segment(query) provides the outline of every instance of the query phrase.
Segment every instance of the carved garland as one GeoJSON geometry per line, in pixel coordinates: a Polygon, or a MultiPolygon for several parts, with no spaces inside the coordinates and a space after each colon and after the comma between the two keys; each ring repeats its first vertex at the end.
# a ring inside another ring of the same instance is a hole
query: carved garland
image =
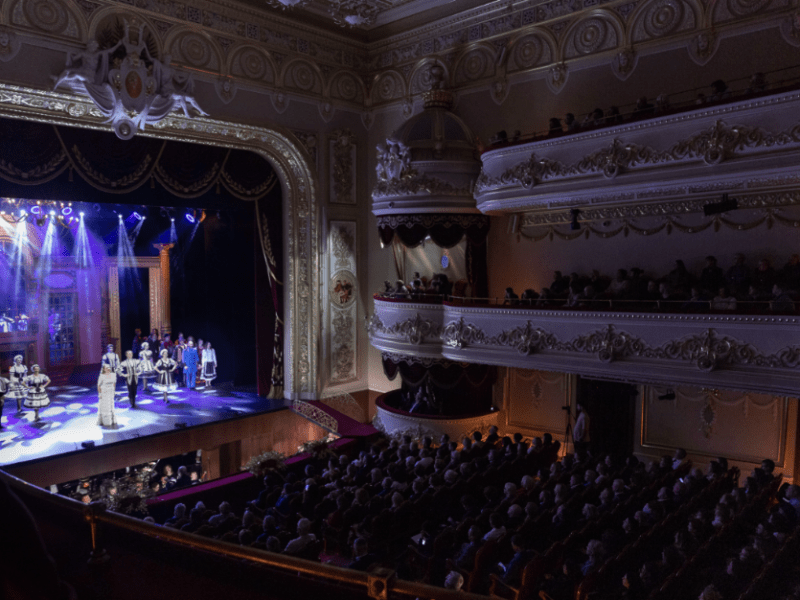
{"type": "MultiPolygon", "coordinates": [[[[617,331],[613,325],[579,336],[568,341],[560,341],[554,334],[534,326],[530,320],[526,324],[490,337],[477,326],[466,322],[462,317],[442,327],[439,338],[445,345],[456,348],[463,348],[469,346],[512,348],[526,356],[543,351],[596,354],[599,360],[609,363],[624,358],[640,358],[692,362],[702,371],[709,372],[726,365],[741,365],[766,368],[798,368],[800,364],[800,345],[788,346],[771,355],[763,355],[753,346],[730,337],[718,335],[712,327],[700,334],[694,334],[670,341],[659,347],[651,347],[641,339],[625,332],[617,331]]],[[[370,336],[380,333],[388,336],[397,335],[417,344],[429,337],[435,337],[438,326],[430,321],[422,321],[417,313],[416,318],[401,322],[389,328],[384,327],[375,314],[369,329],[370,336]]]]}
{"type": "Polygon", "coordinates": [[[611,179],[623,171],[641,166],[662,164],[699,159],[709,165],[715,165],[743,150],[764,147],[781,146],[800,143],[800,123],[785,131],[773,134],[756,127],[740,125],[729,126],[719,119],[713,126],[685,140],[680,140],[663,152],[633,143],[627,143],[615,138],[608,148],[598,150],[582,158],[571,166],[532,154],[529,160],[508,169],[496,177],[490,176],[482,169],[475,185],[476,194],[517,186],[529,189],[541,182],[590,174],[602,173],[604,177],[611,179]]]}
{"type": "Polygon", "coordinates": [[[338,423],[336,419],[318,407],[301,400],[295,399],[292,404],[292,410],[311,421],[326,429],[335,433],[338,431],[338,423]]]}

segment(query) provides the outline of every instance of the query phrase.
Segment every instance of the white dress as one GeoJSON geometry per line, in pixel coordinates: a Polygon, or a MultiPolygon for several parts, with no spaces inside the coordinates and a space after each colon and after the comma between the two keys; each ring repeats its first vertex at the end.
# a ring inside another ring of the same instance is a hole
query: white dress
{"type": "Polygon", "coordinates": [[[213,381],[217,376],[216,370],[217,364],[215,349],[204,349],[202,356],[202,374],[201,379],[207,381],[213,381]]]}
{"type": "Polygon", "coordinates": [[[177,384],[175,380],[174,373],[177,367],[177,363],[173,360],[169,358],[164,359],[162,358],[156,363],[155,368],[157,375],[157,381],[152,385],[157,391],[166,392],[177,390],[177,384]]]}
{"type": "Polygon", "coordinates": [[[101,373],[98,379],[98,385],[100,388],[97,424],[106,427],[113,427],[117,425],[114,409],[115,392],[117,380],[117,374],[113,373],[101,373]]]}
{"type": "Polygon", "coordinates": [[[26,377],[25,382],[29,389],[28,394],[24,401],[25,408],[40,409],[49,406],[50,401],[45,388],[41,386],[49,384],[50,380],[45,374],[39,373],[38,375],[34,374],[26,377]]]}
{"type": "Polygon", "coordinates": [[[7,396],[8,399],[25,399],[28,394],[28,390],[23,383],[27,375],[28,370],[25,365],[19,365],[13,364],[9,370],[9,378],[10,382],[9,389],[7,396]]]}
{"type": "Polygon", "coordinates": [[[139,378],[142,379],[147,380],[156,378],[157,374],[154,369],[154,365],[152,360],[153,352],[149,350],[143,350],[139,353],[140,365],[140,371],[139,378]]]}

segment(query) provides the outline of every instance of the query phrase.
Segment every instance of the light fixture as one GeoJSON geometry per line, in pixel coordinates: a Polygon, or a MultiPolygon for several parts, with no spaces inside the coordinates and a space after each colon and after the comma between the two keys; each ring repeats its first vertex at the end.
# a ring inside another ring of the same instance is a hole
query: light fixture
{"type": "Polygon", "coordinates": [[[186,215],[185,213],[185,218],[189,223],[194,224],[196,223],[196,219],[194,215],[190,212],[187,211],[186,215]]]}
{"type": "Polygon", "coordinates": [[[574,208],[570,209],[571,217],[570,229],[574,231],[580,230],[580,224],[578,220],[579,216],[581,213],[580,209],[574,208]]]}
{"type": "Polygon", "coordinates": [[[56,211],[55,210],[51,210],[49,214],[51,215],[49,216],[54,216],[56,215],[56,211]]]}
{"type": "MultiPolygon", "coordinates": [[[[36,205],[31,208],[31,214],[38,215],[42,214],[42,210],[40,206],[36,205]]],[[[23,210],[21,214],[25,214],[23,210]]]]}
{"type": "Polygon", "coordinates": [[[135,211],[132,214],[133,217],[138,221],[143,221],[144,219],[144,217],[139,213],[135,211]]]}
{"type": "Polygon", "coordinates": [[[296,8],[301,7],[308,4],[309,0],[267,0],[268,5],[275,8],[279,8],[283,10],[296,8]]]}
{"type": "Polygon", "coordinates": [[[73,210],[71,207],[66,207],[62,208],[61,212],[63,216],[68,216],[72,214],[73,210]]]}
{"type": "Polygon", "coordinates": [[[380,10],[380,7],[364,0],[331,0],[330,14],[333,18],[335,23],[343,27],[362,27],[373,24],[380,10]]]}

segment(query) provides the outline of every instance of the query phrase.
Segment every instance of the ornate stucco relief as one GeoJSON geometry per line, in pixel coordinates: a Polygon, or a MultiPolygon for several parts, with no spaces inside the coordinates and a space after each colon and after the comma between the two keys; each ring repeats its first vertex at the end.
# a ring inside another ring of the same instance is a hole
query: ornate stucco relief
{"type": "Polygon", "coordinates": [[[357,247],[357,230],[356,223],[352,221],[331,221],[329,225],[328,238],[328,300],[327,305],[329,340],[329,380],[332,385],[351,381],[357,378],[358,352],[357,339],[358,308],[357,247]]]}

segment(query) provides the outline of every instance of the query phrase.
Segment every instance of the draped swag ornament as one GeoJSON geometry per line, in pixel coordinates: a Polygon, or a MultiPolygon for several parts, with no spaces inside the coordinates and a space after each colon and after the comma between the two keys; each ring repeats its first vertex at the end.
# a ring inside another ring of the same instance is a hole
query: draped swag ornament
{"type": "Polygon", "coordinates": [[[3,140],[0,150],[0,179],[21,186],[36,186],[50,183],[75,182],[75,173],[87,184],[100,191],[113,194],[129,194],[147,185],[142,191],[155,188],[157,184],[171,195],[187,199],[197,198],[209,192],[219,194],[224,192],[240,200],[255,200],[266,196],[277,182],[277,177],[266,161],[252,152],[136,136],[125,143],[109,133],[4,119],[0,123],[0,136],[3,140]]]}

